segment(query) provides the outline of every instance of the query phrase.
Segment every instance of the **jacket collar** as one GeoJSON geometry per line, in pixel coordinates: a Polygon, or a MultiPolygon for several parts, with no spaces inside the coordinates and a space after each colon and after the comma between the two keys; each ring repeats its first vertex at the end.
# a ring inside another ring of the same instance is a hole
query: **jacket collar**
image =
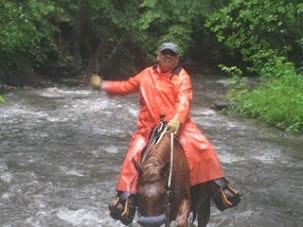
{"type": "MultiPolygon", "coordinates": [[[[175,74],[177,75],[181,72],[182,68],[183,68],[181,64],[179,64],[170,72],[172,73],[170,79],[170,81],[175,74]]],[[[154,65],[153,68],[154,71],[159,71],[157,70],[158,66],[158,63],[154,65]]]]}

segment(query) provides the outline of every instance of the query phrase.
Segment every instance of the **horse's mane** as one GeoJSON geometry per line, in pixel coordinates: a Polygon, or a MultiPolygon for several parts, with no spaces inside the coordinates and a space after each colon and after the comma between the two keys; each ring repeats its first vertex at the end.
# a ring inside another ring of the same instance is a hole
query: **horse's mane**
{"type": "Polygon", "coordinates": [[[146,158],[142,164],[143,172],[141,177],[141,181],[146,183],[150,183],[161,180],[161,177],[159,173],[160,168],[168,161],[169,161],[170,149],[170,138],[168,134],[163,137],[161,141],[157,144],[152,145],[151,149],[146,158]]]}

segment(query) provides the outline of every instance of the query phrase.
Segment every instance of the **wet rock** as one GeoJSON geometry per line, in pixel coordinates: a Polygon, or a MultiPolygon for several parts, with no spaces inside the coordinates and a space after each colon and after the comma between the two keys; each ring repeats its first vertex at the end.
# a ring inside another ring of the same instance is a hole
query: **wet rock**
{"type": "Polygon", "coordinates": [[[212,105],[211,103],[211,108],[220,110],[225,108],[229,108],[232,104],[236,104],[234,102],[224,101],[215,101],[212,105]]]}
{"type": "Polygon", "coordinates": [[[0,85],[0,94],[1,92],[12,91],[17,90],[17,87],[13,86],[8,86],[10,85],[2,84],[4,85],[0,85]]]}

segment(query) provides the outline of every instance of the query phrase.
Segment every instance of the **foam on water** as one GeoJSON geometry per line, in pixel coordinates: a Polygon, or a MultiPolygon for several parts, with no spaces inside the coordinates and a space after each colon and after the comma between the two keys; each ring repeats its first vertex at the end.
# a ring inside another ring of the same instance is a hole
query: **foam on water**
{"type": "Polygon", "coordinates": [[[39,212],[35,214],[36,215],[30,217],[25,220],[25,223],[30,225],[34,227],[42,227],[41,221],[45,219],[45,218],[49,216],[49,213],[48,213],[44,211],[39,211],[39,212]]]}
{"type": "Polygon", "coordinates": [[[60,171],[64,173],[65,175],[69,175],[82,177],[84,176],[83,171],[78,170],[74,169],[70,169],[70,168],[64,166],[60,166],[60,171]]]}
{"type": "Polygon", "coordinates": [[[110,146],[103,147],[103,150],[107,153],[112,154],[114,154],[118,153],[118,148],[115,146],[114,145],[110,145],[110,146]]]}
{"type": "Polygon", "coordinates": [[[75,226],[91,226],[103,223],[103,217],[98,212],[90,210],[84,209],[84,208],[76,210],[71,210],[65,207],[62,207],[58,210],[57,215],[59,218],[67,223],[71,224],[75,226]]]}
{"type": "MultiPolygon", "coordinates": [[[[8,115],[5,117],[11,118],[19,118],[19,117],[28,119],[29,118],[33,117],[40,118],[46,118],[48,117],[48,113],[40,110],[38,111],[35,109],[31,107],[26,107],[22,105],[14,105],[9,107],[8,106],[9,115],[8,115]]],[[[2,116],[4,117],[6,116],[2,116]]]]}
{"type": "Polygon", "coordinates": [[[263,154],[252,155],[251,159],[252,158],[255,159],[262,162],[262,163],[267,164],[272,164],[276,161],[278,160],[279,162],[283,161],[284,156],[281,156],[281,151],[279,149],[269,148],[271,149],[266,149],[261,153],[263,154]]]}
{"type": "Polygon", "coordinates": [[[52,88],[48,88],[43,91],[40,93],[39,94],[40,96],[47,97],[59,97],[63,95],[62,92],[63,91],[55,87],[52,88]]]}
{"type": "Polygon", "coordinates": [[[207,226],[212,227],[216,227],[225,226],[229,227],[240,226],[251,227],[258,226],[258,224],[254,223],[254,220],[262,218],[258,212],[254,212],[250,210],[246,210],[248,211],[240,212],[233,212],[225,211],[230,213],[227,215],[222,216],[222,214],[218,212],[214,211],[215,212],[212,211],[213,216],[212,218],[213,222],[208,224],[207,226]]]}
{"type": "Polygon", "coordinates": [[[10,183],[14,177],[14,174],[12,173],[7,172],[5,173],[0,174],[0,179],[6,183],[10,183]]]}
{"type": "Polygon", "coordinates": [[[216,80],[215,84],[216,83],[226,85],[228,85],[227,80],[225,79],[219,79],[221,80],[216,80]]]}
{"type": "Polygon", "coordinates": [[[131,107],[128,108],[128,111],[132,116],[137,117],[139,115],[139,111],[137,107],[135,107],[135,108],[131,106],[131,107]]]}
{"type": "Polygon", "coordinates": [[[55,87],[51,87],[49,88],[43,89],[36,92],[39,96],[46,97],[51,97],[53,98],[65,96],[64,97],[70,96],[73,97],[86,96],[92,93],[91,92],[90,90],[72,90],[62,89],[55,87]]]}
{"type": "MultiPolygon", "coordinates": [[[[72,210],[65,207],[60,207],[56,212],[56,217],[63,221],[67,224],[74,226],[93,227],[124,227],[126,226],[119,221],[113,219],[108,215],[108,211],[104,212],[103,212],[99,210],[88,208],[83,208],[76,210],[72,210]]],[[[139,227],[141,226],[135,222],[137,222],[136,218],[138,217],[136,215],[131,226],[135,227],[139,227]]]]}
{"type": "Polygon", "coordinates": [[[194,109],[191,111],[192,115],[197,116],[195,117],[209,116],[213,115],[217,115],[217,112],[209,108],[204,108],[202,109],[194,109]]]}
{"type": "Polygon", "coordinates": [[[65,222],[72,225],[73,226],[86,226],[107,227],[111,227],[113,226],[118,227],[122,227],[126,225],[124,225],[118,221],[113,220],[110,216],[109,218],[107,211],[106,214],[102,213],[98,210],[89,208],[82,208],[77,210],[73,210],[69,209],[66,207],[61,207],[57,212],[56,216],[65,222]]]}
{"type": "Polygon", "coordinates": [[[9,192],[6,192],[2,194],[1,198],[5,200],[10,200],[10,199],[13,195],[13,194],[9,192]]]}
{"type": "Polygon", "coordinates": [[[244,157],[238,156],[234,154],[225,152],[223,156],[222,154],[220,157],[220,162],[223,163],[228,163],[228,164],[237,162],[241,161],[245,161],[247,159],[244,157]]]}

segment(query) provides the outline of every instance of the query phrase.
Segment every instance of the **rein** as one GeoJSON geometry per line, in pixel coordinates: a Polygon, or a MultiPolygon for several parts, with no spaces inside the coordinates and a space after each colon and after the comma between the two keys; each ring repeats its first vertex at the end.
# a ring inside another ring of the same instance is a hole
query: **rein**
{"type": "Polygon", "coordinates": [[[172,175],[173,169],[173,165],[174,143],[174,136],[173,132],[170,133],[171,137],[170,148],[170,167],[169,171],[168,186],[167,195],[168,197],[167,212],[166,211],[167,214],[165,226],[168,227],[170,223],[170,208],[171,200],[173,192],[171,188],[172,175]]]}
{"type": "MultiPolygon", "coordinates": [[[[168,180],[167,187],[167,191],[168,201],[165,214],[166,213],[167,214],[166,217],[165,227],[169,227],[170,223],[170,209],[172,197],[173,191],[171,187],[172,177],[173,167],[173,163],[174,145],[174,134],[172,131],[170,134],[171,141],[170,139],[170,164],[168,180]]],[[[167,130],[167,125],[166,125],[157,142],[155,143],[157,144],[159,143],[165,134],[167,130]]]]}
{"type": "Polygon", "coordinates": [[[168,188],[170,191],[171,187],[172,174],[173,168],[173,158],[174,148],[173,150],[174,146],[174,135],[173,133],[169,133],[171,134],[171,141],[170,146],[171,150],[170,155],[170,168],[169,173],[168,184],[168,188]]]}

